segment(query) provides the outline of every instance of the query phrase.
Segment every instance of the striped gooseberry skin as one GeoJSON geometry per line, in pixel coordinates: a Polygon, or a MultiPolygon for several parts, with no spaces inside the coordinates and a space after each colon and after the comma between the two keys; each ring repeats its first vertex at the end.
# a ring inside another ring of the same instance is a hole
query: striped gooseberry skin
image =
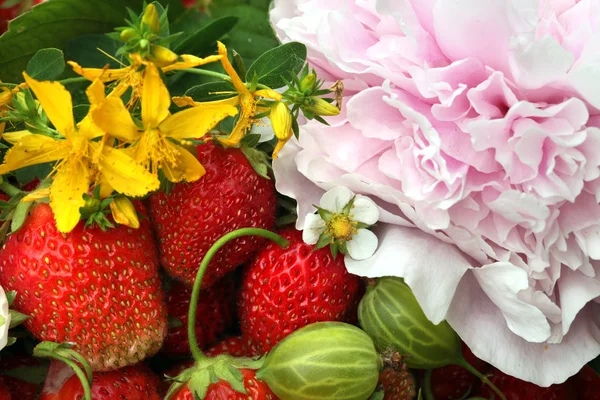
{"type": "Polygon", "coordinates": [[[461,343],[458,336],[446,321],[435,325],[426,317],[417,300],[409,287],[401,278],[391,277],[378,278],[376,285],[368,287],[367,292],[360,302],[358,312],[359,323],[361,327],[373,340],[377,349],[382,352],[391,350],[408,356],[404,361],[409,368],[424,369],[438,368],[451,364],[456,364],[462,360],[461,343]]]}
{"type": "Polygon", "coordinates": [[[340,322],[318,322],[297,330],[279,343],[267,356],[264,365],[257,371],[257,378],[266,382],[274,393],[282,400],[366,400],[371,396],[376,387],[382,362],[370,337],[356,326],[340,322]]]}

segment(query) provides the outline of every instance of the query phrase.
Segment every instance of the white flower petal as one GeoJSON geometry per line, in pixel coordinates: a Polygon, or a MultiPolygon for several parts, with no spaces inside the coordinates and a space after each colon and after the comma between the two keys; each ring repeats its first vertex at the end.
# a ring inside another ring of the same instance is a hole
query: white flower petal
{"type": "Polygon", "coordinates": [[[354,205],[351,211],[352,217],[353,220],[364,223],[368,225],[372,225],[376,223],[379,219],[379,210],[375,203],[369,198],[361,195],[357,195],[354,202],[354,205]]]}
{"type": "Polygon", "coordinates": [[[355,194],[349,189],[341,186],[337,186],[327,192],[322,196],[319,204],[321,208],[322,208],[334,213],[339,213],[350,201],[355,194]]]}
{"type": "Polygon", "coordinates": [[[325,223],[321,217],[317,214],[307,214],[305,218],[304,229],[302,235],[303,241],[308,244],[316,244],[321,234],[325,229],[325,223]]]}
{"type": "Polygon", "coordinates": [[[576,318],[569,332],[559,344],[531,343],[516,335],[509,329],[500,310],[483,291],[472,273],[467,273],[458,286],[446,319],[477,357],[493,365],[507,374],[545,387],[555,383],[560,383],[576,373],[587,363],[600,354],[600,305],[593,303],[588,304],[576,318]]]}
{"type": "Polygon", "coordinates": [[[416,229],[383,224],[374,230],[379,238],[379,247],[372,257],[366,261],[358,261],[346,258],[345,261],[348,271],[357,275],[369,277],[394,276],[403,277],[414,293],[426,315],[433,323],[437,324],[445,318],[458,284],[464,274],[472,266],[460,250],[456,247],[445,243],[428,234],[416,229]]]}
{"type": "Polygon", "coordinates": [[[562,272],[561,277],[557,284],[559,288],[562,312],[562,333],[565,334],[569,331],[573,322],[580,311],[590,301],[596,298],[600,297],[600,281],[596,278],[591,278],[586,276],[578,271],[572,271],[565,267],[562,272]]]}
{"type": "Polygon", "coordinates": [[[0,350],[6,346],[8,338],[8,333],[10,322],[10,317],[9,306],[4,289],[0,285],[0,316],[5,320],[4,324],[0,326],[0,350]]]}
{"type": "Polygon", "coordinates": [[[352,259],[357,260],[364,260],[370,258],[374,253],[377,248],[378,242],[378,238],[374,233],[367,229],[359,229],[357,233],[352,236],[352,239],[346,242],[347,246],[348,254],[352,259]]]}

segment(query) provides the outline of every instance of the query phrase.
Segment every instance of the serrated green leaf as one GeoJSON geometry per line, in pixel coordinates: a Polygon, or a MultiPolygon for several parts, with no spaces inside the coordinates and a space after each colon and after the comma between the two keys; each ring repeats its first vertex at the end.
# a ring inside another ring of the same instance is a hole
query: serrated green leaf
{"type": "Polygon", "coordinates": [[[233,29],[239,19],[234,16],[226,16],[212,20],[212,21],[188,37],[176,46],[173,50],[178,54],[189,54],[201,56],[209,54],[216,50],[216,41],[233,29]]]}
{"type": "Polygon", "coordinates": [[[304,65],[306,58],[306,46],[297,42],[290,42],[268,51],[259,57],[249,68],[246,77],[247,82],[252,77],[256,75],[259,82],[274,89],[285,86],[285,80],[281,76],[293,76],[298,74],[304,65]]]}
{"type": "Polygon", "coordinates": [[[188,96],[198,102],[219,100],[232,97],[237,95],[235,89],[231,83],[223,81],[217,82],[210,82],[191,87],[185,92],[185,96],[188,96]],[[230,92],[228,93],[220,93],[222,92],[230,92]]]}
{"type": "Polygon", "coordinates": [[[28,75],[37,80],[43,81],[46,80],[56,80],[63,72],[65,68],[65,62],[63,53],[61,50],[53,48],[40,49],[31,59],[28,64],[26,70],[28,75]]]}

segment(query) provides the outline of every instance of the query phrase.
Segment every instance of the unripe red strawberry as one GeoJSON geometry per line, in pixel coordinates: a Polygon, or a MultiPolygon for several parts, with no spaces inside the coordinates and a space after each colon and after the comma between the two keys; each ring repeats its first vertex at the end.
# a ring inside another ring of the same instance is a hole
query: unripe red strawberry
{"type": "MultiPolygon", "coordinates": [[[[231,296],[235,291],[235,282],[232,276],[227,276],[208,289],[202,291],[199,296],[196,323],[196,336],[199,346],[202,348],[215,342],[234,322],[236,314],[236,307],[235,296],[231,296]]],[[[168,355],[185,355],[190,353],[187,333],[188,313],[190,304],[191,290],[179,282],[174,282],[166,295],[166,299],[168,314],[181,322],[182,326],[169,329],[169,331],[162,350],[168,355]]]]}
{"type": "Polygon", "coordinates": [[[24,324],[36,338],[43,341],[76,343],[75,349],[87,359],[94,370],[109,370],[133,364],[158,351],[167,333],[166,307],[158,273],[158,263],[151,230],[146,218],[140,218],[141,226],[138,230],[121,225],[107,231],[95,227],[85,228],[81,221],[72,232],[65,234],[58,232],[51,209],[46,203],[34,206],[22,228],[8,238],[0,253],[0,284],[7,290],[16,290],[17,296],[13,307],[18,311],[31,317],[24,324]]]}
{"type": "Polygon", "coordinates": [[[251,351],[261,354],[268,351],[281,340],[294,331],[309,324],[322,321],[345,321],[363,287],[360,278],[347,272],[344,262],[344,256],[340,254],[334,259],[329,248],[323,248],[315,251],[313,246],[303,242],[302,233],[292,228],[288,228],[278,233],[291,242],[286,250],[271,242],[258,252],[253,260],[245,269],[240,299],[240,316],[243,335],[249,339],[251,351]]]}
{"type": "MultiPolygon", "coordinates": [[[[273,181],[260,177],[253,169],[241,150],[220,148],[211,143],[198,146],[198,158],[206,170],[206,174],[195,182],[177,184],[168,195],[159,192],[151,196],[151,214],[159,244],[162,265],[170,275],[192,287],[200,263],[209,248],[223,235],[239,228],[252,227],[271,229],[275,222],[276,199],[273,181]]],[[[213,259],[203,279],[203,288],[208,287],[239,265],[244,264],[259,247],[264,243],[264,239],[256,237],[244,237],[231,242],[219,251],[213,259]]]]}
{"type": "MultiPolygon", "coordinates": [[[[106,372],[100,372],[94,373],[91,390],[93,400],[141,399],[148,400],[161,400],[162,396],[159,394],[160,380],[147,366],[140,364],[139,365],[106,372]]],[[[83,399],[84,391],[81,382],[77,376],[73,374],[63,383],[59,381],[58,388],[56,382],[47,381],[40,396],[40,400],[78,400],[83,399]]],[[[49,381],[53,378],[49,376],[49,381]]],[[[65,366],[64,369],[70,369],[65,366]]]]}

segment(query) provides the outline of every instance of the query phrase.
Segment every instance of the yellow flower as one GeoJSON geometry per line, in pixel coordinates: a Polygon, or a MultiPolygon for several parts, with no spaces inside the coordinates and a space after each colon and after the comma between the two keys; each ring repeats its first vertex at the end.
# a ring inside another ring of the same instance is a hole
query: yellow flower
{"type": "Polygon", "coordinates": [[[278,153],[289,140],[293,134],[292,127],[292,115],[287,105],[281,102],[277,102],[272,107],[269,116],[273,130],[278,142],[273,152],[273,159],[277,158],[278,153]]]}
{"type": "MultiPolygon", "coordinates": [[[[281,94],[270,89],[264,89],[251,92],[240,78],[228,58],[227,54],[227,50],[223,43],[218,42],[218,50],[223,68],[229,76],[238,94],[236,97],[219,101],[218,103],[232,105],[240,107],[240,115],[237,122],[229,136],[225,139],[217,138],[224,146],[237,146],[241,140],[255,122],[255,115],[262,110],[257,104],[260,97],[270,98],[279,102],[282,98],[281,94]]],[[[208,103],[195,103],[195,105],[202,104],[208,103]]],[[[208,102],[216,104],[218,102],[208,102]]]]}
{"type": "MultiPolygon", "coordinates": [[[[4,139],[14,145],[5,155],[4,162],[0,167],[0,174],[4,174],[27,166],[50,162],[56,162],[51,174],[53,181],[50,187],[50,203],[60,232],[69,232],[76,226],[80,218],[80,207],[84,206],[83,194],[87,193],[92,182],[101,178],[106,180],[115,190],[130,196],[141,196],[159,187],[159,180],[150,174],[123,151],[106,146],[95,140],[105,133],[92,123],[89,113],[77,126],[74,121],[71,94],[58,82],[36,81],[24,73],[25,80],[36,96],[49,119],[62,137],[56,138],[24,131],[5,133],[4,139]]],[[[101,82],[96,81],[86,90],[92,104],[99,98],[99,92],[104,90],[101,82]]],[[[96,109],[95,104],[90,109],[96,109]]]]}
{"type": "MultiPolygon", "coordinates": [[[[2,116],[7,109],[7,107],[11,104],[14,93],[15,94],[20,90],[26,86],[25,84],[21,84],[11,89],[5,86],[0,86],[0,116],[2,116]]],[[[6,123],[4,122],[0,122],[0,133],[1,135],[4,131],[6,123]]],[[[0,84],[2,83],[0,80],[0,84]]]]}
{"type": "Polygon", "coordinates": [[[170,50],[160,46],[153,46],[154,56],[154,61],[145,60],[138,54],[130,54],[130,59],[131,65],[116,69],[96,68],[85,68],[72,61],[66,62],[72,67],[74,72],[92,81],[98,79],[103,83],[116,82],[116,84],[109,96],[121,97],[130,86],[133,91],[130,101],[128,105],[133,105],[141,95],[144,72],[143,66],[154,63],[161,68],[163,73],[184,69],[196,67],[220,60],[221,56],[215,55],[202,58],[191,55],[185,54],[178,56],[170,50]]]}
{"type": "Polygon", "coordinates": [[[232,106],[218,106],[196,107],[184,110],[172,115],[169,114],[170,99],[169,93],[160,76],[157,67],[149,62],[145,71],[141,97],[141,113],[143,129],[139,129],[120,98],[116,97],[107,97],[103,103],[92,111],[94,122],[111,135],[132,145],[125,150],[139,163],[149,170],[156,176],[160,168],[168,180],[172,182],[186,181],[190,182],[198,179],[206,172],[197,158],[179,144],[186,139],[202,137],[220,121],[225,117],[236,115],[237,109],[232,106]]]}

